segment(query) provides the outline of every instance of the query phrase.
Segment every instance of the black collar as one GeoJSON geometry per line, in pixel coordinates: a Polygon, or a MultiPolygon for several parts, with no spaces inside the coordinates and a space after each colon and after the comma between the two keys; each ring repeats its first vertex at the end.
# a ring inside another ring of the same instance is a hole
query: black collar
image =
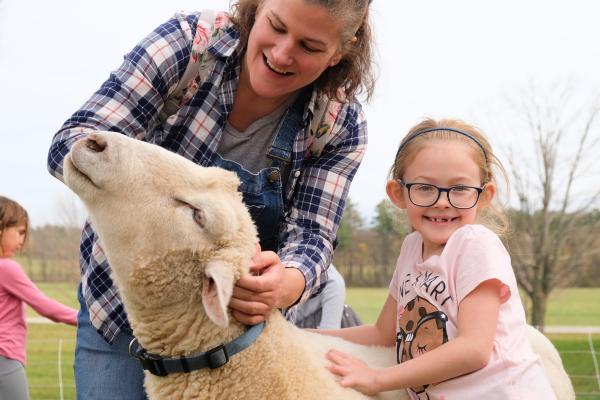
{"type": "Polygon", "coordinates": [[[205,368],[215,369],[224,365],[228,362],[230,357],[240,352],[248,347],[256,340],[263,330],[265,322],[250,327],[245,333],[227,344],[222,344],[205,352],[193,354],[176,358],[165,358],[147,352],[144,348],[140,346],[136,337],[129,343],[129,352],[130,356],[139,360],[144,369],[157,376],[165,376],[170,373],[181,372],[188,372],[205,368]]]}

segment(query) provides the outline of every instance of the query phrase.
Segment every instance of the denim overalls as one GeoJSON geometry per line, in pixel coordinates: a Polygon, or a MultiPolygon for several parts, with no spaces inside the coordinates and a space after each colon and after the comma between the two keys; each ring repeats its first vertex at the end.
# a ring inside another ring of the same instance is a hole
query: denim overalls
{"type": "Polygon", "coordinates": [[[272,142],[266,153],[271,160],[271,165],[261,170],[256,174],[249,172],[236,162],[224,159],[216,153],[211,166],[220,167],[236,173],[241,181],[239,189],[243,196],[243,200],[249,211],[257,227],[262,251],[269,250],[276,252],[278,250],[280,225],[284,214],[284,190],[282,183],[281,171],[284,163],[290,164],[294,140],[299,132],[304,128],[303,113],[311,91],[304,90],[297,97],[292,105],[284,113],[278,126],[272,142]]]}

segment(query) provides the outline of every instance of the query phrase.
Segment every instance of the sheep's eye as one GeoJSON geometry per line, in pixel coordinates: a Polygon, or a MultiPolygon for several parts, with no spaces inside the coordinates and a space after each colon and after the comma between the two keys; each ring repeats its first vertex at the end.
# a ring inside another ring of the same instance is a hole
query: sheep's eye
{"type": "Polygon", "coordinates": [[[201,227],[204,228],[205,222],[205,216],[203,211],[199,209],[194,209],[193,212],[193,218],[196,223],[201,227]]]}

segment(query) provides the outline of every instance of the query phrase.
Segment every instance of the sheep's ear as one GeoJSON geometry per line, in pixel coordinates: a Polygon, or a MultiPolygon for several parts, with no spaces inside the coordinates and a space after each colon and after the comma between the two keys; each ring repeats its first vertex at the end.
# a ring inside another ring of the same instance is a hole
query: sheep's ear
{"type": "Polygon", "coordinates": [[[202,292],[202,300],[205,311],[210,320],[219,326],[224,327],[228,326],[228,320],[227,307],[232,294],[234,282],[234,273],[233,268],[225,264],[217,262],[211,262],[206,266],[202,292]]]}

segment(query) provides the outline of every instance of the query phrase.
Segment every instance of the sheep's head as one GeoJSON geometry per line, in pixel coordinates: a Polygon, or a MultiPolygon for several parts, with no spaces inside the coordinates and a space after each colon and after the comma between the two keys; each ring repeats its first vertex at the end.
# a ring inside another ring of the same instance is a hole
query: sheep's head
{"type": "Polygon", "coordinates": [[[219,325],[228,324],[226,309],[235,280],[246,271],[255,249],[256,230],[238,191],[239,181],[235,174],[222,169],[201,167],[182,157],[157,146],[114,133],[98,132],[77,141],[64,161],[64,182],[81,198],[87,209],[112,269],[114,279],[122,293],[122,297],[132,302],[180,302],[202,291],[202,302],[209,318],[219,325]],[[133,286],[139,287],[134,290],[127,290],[133,286]],[[148,292],[154,295],[148,299],[148,292]]]}

